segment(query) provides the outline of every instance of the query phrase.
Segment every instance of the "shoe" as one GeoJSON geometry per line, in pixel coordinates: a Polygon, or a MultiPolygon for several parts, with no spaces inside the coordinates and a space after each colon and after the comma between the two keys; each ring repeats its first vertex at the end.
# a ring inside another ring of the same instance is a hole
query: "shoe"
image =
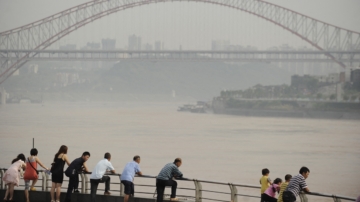
{"type": "Polygon", "coordinates": [[[111,193],[109,192],[104,192],[104,195],[111,195],[111,193]]]}
{"type": "Polygon", "coordinates": [[[74,190],[74,193],[80,193],[79,190],[75,189],[77,190],[74,190]]]}
{"type": "Polygon", "coordinates": [[[31,191],[36,191],[36,188],[35,187],[31,187],[30,190],[31,191]]]}
{"type": "Polygon", "coordinates": [[[180,199],[176,198],[170,198],[170,201],[178,201],[180,199]]]}

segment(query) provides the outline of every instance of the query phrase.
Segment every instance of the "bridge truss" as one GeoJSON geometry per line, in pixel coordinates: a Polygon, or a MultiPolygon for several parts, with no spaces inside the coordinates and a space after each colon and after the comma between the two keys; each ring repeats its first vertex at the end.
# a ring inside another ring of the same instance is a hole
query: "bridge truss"
{"type": "Polygon", "coordinates": [[[320,63],[330,62],[333,60],[327,55],[332,55],[336,60],[345,64],[356,63],[360,63],[360,50],[356,51],[205,51],[198,50],[196,51],[188,51],[184,50],[180,51],[172,51],[166,50],[156,51],[148,50],[150,51],[118,50],[0,50],[0,59],[7,59],[16,60],[27,55],[29,53],[36,53],[33,57],[26,58],[25,61],[102,61],[121,61],[125,60],[158,61],[223,61],[246,62],[264,62],[268,63],[275,62],[292,62],[305,63],[303,62],[320,63]]]}
{"type": "MultiPolygon", "coordinates": [[[[38,54],[35,50],[41,50],[45,49],[63,37],[93,21],[112,14],[126,9],[149,4],[164,2],[183,1],[181,0],[94,0],[68,9],[32,23],[10,30],[0,33],[0,50],[34,50],[24,55],[18,55],[16,59],[10,58],[0,60],[0,84],[3,82],[31,58],[38,54]]],[[[283,7],[261,0],[188,0],[186,1],[208,3],[235,9],[257,16],[274,24],[281,27],[299,37],[320,51],[327,51],[331,50],[342,51],[360,50],[360,33],[338,27],[315,19],[283,7]]],[[[347,67],[344,63],[328,52],[326,55],[343,68],[347,67]]]]}

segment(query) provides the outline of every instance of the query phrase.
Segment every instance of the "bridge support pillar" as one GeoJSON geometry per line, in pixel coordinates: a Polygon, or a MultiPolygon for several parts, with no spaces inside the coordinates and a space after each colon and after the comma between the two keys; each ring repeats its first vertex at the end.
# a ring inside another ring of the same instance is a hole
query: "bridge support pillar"
{"type": "Polygon", "coordinates": [[[4,88],[1,88],[0,91],[0,103],[1,105],[5,105],[6,103],[7,94],[4,88]]]}

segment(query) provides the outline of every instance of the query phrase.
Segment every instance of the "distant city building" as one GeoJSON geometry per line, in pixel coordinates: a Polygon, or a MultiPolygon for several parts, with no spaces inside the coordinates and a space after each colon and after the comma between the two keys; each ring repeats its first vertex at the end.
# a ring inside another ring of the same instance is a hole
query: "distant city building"
{"type": "Polygon", "coordinates": [[[68,44],[66,45],[61,46],[60,45],[59,50],[76,50],[76,45],[74,44],[68,44]]]}
{"type": "Polygon", "coordinates": [[[100,43],[90,42],[89,42],[82,48],[80,49],[85,50],[99,50],[101,47],[100,43]]]}
{"type": "Polygon", "coordinates": [[[38,65],[36,64],[30,64],[28,67],[28,73],[31,74],[37,74],[38,70],[38,65]]]}
{"type": "Polygon", "coordinates": [[[164,50],[164,43],[163,43],[160,41],[155,41],[155,50],[158,50],[156,51],[160,50],[164,50]]]}
{"type": "Polygon", "coordinates": [[[214,51],[223,51],[228,50],[229,46],[230,46],[230,42],[227,40],[213,40],[212,43],[211,50],[214,51]]]}
{"type": "Polygon", "coordinates": [[[360,69],[356,69],[351,71],[351,77],[350,75],[351,82],[356,83],[360,83],[360,69]]]}
{"type": "Polygon", "coordinates": [[[141,43],[141,38],[140,36],[132,35],[130,37],[129,35],[128,44],[128,50],[141,50],[142,42],[141,43]]]}
{"type": "Polygon", "coordinates": [[[153,46],[152,45],[147,43],[147,45],[146,43],[144,49],[148,51],[151,50],[153,50],[153,46]]]}
{"type": "Polygon", "coordinates": [[[102,50],[115,50],[116,48],[116,39],[102,39],[102,50]]]}

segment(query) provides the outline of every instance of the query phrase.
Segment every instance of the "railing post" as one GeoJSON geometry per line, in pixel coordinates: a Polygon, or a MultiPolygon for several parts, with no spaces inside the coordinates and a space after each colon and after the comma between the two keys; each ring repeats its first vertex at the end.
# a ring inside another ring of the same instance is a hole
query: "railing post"
{"type": "Polygon", "coordinates": [[[45,191],[46,189],[46,179],[45,172],[41,172],[42,180],[42,191],[45,191]]]}
{"type": "Polygon", "coordinates": [[[4,175],[4,170],[2,169],[0,169],[0,181],[1,179],[0,185],[0,189],[4,189],[4,181],[2,179],[4,175]]]}
{"type": "Polygon", "coordinates": [[[341,199],[337,198],[336,194],[335,196],[334,194],[333,197],[334,202],[341,202],[341,199]]]}
{"type": "Polygon", "coordinates": [[[85,192],[83,193],[88,194],[88,188],[89,184],[88,186],[89,183],[87,174],[84,174],[84,180],[85,178],[84,183],[85,187],[84,185],[85,192]]]}
{"type": "Polygon", "coordinates": [[[120,196],[124,196],[124,186],[121,182],[120,178],[119,176],[120,184],[120,196]]]}
{"type": "Polygon", "coordinates": [[[232,185],[234,184],[229,183],[229,185],[231,192],[231,202],[237,202],[237,190],[236,186],[232,185]]]}
{"type": "Polygon", "coordinates": [[[302,191],[299,195],[300,201],[303,202],[308,202],[308,199],[305,193],[303,192],[302,191]]]}
{"type": "Polygon", "coordinates": [[[84,194],[85,192],[85,180],[84,173],[82,173],[80,174],[81,180],[81,193],[84,194]]]}
{"type": "Polygon", "coordinates": [[[201,202],[202,200],[202,186],[200,182],[196,179],[192,180],[194,181],[195,187],[195,201],[197,202],[201,202]]]}
{"type": "Polygon", "coordinates": [[[49,178],[50,176],[46,173],[45,172],[45,176],[46,180],[45,178],[46,182],[46,186],[45,184],[46,188],[45,186],[46,189],[44,190],[49,191],[49,178]]]}

